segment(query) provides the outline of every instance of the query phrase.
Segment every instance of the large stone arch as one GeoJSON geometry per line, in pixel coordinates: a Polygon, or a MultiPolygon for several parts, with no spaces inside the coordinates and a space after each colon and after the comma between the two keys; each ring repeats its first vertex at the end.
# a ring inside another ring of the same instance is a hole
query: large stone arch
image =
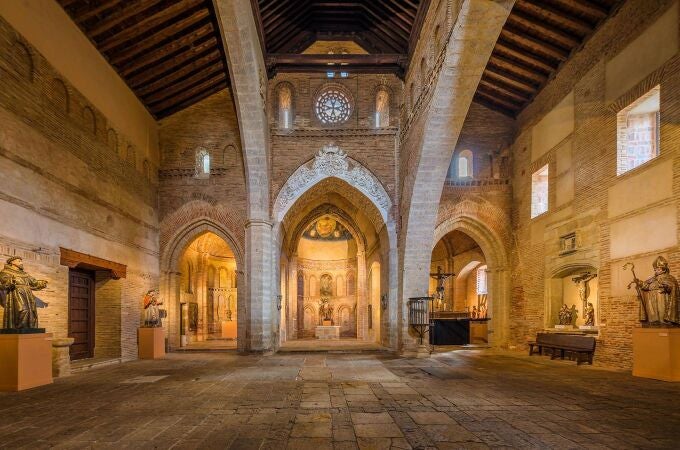
{"type": "Polygon", "coordinates": [[[506,248],[498,233],[474,217],[463,215],[456,215],[445,220],[436,227],[430,249],[434,248],[438,241],[451,232],[456,231],[463,232],[475,240],[481,249],[487,264],[488,280],[488,289],[490,305],[490,315],[492,319],[489,325],[489,334],[490,344],[498,347],[507,345],[509,337],[510,289],[510,273],[509,256],[506,248]]]}
{"type": "Polygon", "coordinates": [[[172,236],[166,243],[161,253],[160,295],[165,300],[168,313],[167,324],[169,345],[175,348],[179,346],[180,280],[179,262],[183,253],[195,239],[209,232],[213,233],[221,238],[229,245],[235,256],[237,274],[237,300],[237,343],[239,351],[246,351],[246,343],[244,337],[247,332],[248,319],[246,314],[247,310],[244,293],[245,281],[243,276],[244,272],[244,258],[243,251],[232,233],[222,224],[209,217],[199,217],[175,230],[172,236]]]}
{"type": "Polygon", "coordinates": [[[330,143],[320,150],[314,158],[301,166],[289,177],[277,195],[273,205],[273,218],[275,222],[281,222],[293,204],[306,192],[321,181],[328,178],[337,178],[344,181],[361,192],[366,197],[370,200],[380,213],[383,222],[387,224],[391,217],[392,201],[377,177],[368,169],[355,160],[351,158],[341,149],[330,143]]]}
{"type": "MultiPolygon", "coordinates": [[[[403,268],[401,282],[401,297],[406,298],[427,295],[429,275],[430,245],[436,223],[440,197],[451,158],[471,102],[484,69],[500,32],[515,0],[464,0],[445,46],[437,57],[433,70],[408,122],[404,125],[401,136],[404,159],[402,170],[403,181],[401,202],[402,230],[400,237],[400,258],[403,268]]],[[[415,350],[415,339],[408,336],[407,327],[403,326],[404,347],[415,350]]],[[[401,314],[406,314],[406,307],[404,303],[401,314]]]]}
{"type": "MultiPolygon", "coordinates": [[[[381,257],[385,278],[380,284],[388,298],[386,314],[389,318],[388,322],[392,328],[385,330],[383,343],[396,350],[398,335],[397,327],[398,307],[397,295],[398,287],[398,247],[395,221],[393,211],[393,203],[383,186],[374,174],[358,162],[349,157],[340,149],[333,145],[327,145],[311,160],[300,166],[288,179],[277,195],[273,205],[274,235],[274,268],[279,266],[280,251],[284,246],[285,224],[291,214],[295,216],[301,207],[301,201],[316,189],[322,188],[339,195],[364,213],[373,225],[381,243],[381,257]]],[[[277,278],[272,285],[279,286],[281,281],[277,278]]],[[[365,272],[359,276],[365,282],[365,272]]]]}

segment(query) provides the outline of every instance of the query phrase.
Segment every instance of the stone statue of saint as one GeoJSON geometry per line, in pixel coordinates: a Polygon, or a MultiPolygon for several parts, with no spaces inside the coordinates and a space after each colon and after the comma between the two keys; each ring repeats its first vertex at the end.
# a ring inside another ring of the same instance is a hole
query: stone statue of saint
{"type": "Polygon", "coordinates": [[[587,306],[584,313],[585,325],[588,326],[594,326],[595,324],[595,312],[593,304],[590,302],[588,302],[587,306]]]}
{"type": "Polygon", "coordinates": [[[324,297],[322,297],[319,302],[319,314],[321,317],[322,321],[331,321],[332,319],[332,309],[329,304],[329,299],[324,297]]]}
{"type": "Polygon", "coordinates": [[[668,261],[662,256],[658,256],[653,264],[654,274],[644,282],[635,277],[632,283],[636,285],[638,297],[640,301],[640,321],[652,324],[657,324],[664,323],[670,325],[680,325],[680,303],[678,298],[680,295],[680,290],[677,280],[669,272],[668,261]]]}
{"type": "Polygon", "coordinates": [[[29,275],[24,270],[22,258],[14,256],[8,259],[0,274],[0,304],[4,309],[3,330],[26,330],[30,329],[39,330],[37,308],[47,307],[48,303],[34,296],[33,291],[47,288],[47,281],[37,280],[29,275]]]}
{"type": "Polygon", "coordinates": [[[160,310],[159,306],[164,303],[158,300],[158,290],[152,289],[146,293],[143,300],[144,304],[144,327],[162,327],[162,319],[164,311],[160,310]]]}

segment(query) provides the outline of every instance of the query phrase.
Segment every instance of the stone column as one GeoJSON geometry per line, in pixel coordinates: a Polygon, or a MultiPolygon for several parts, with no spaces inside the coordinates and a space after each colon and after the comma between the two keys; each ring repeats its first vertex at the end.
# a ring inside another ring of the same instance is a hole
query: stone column
{"type": "Polygon", "coordinates": [[[489,324],[489,345],[496,347],[503,347],[507,346],[509,338],[510,287],[510,271],[504,268],[494,269],[487,269],[488,278],[487,283],[489,316],[491,317],[489,324]]]}
{"type": "Polygon", "coordinates": [[[180,319],[181,311],[179,285],[180,287],[180,273],[168,271],[162,274],[160,282],[160,297],[167,311],[168,317],[164,322],[164,326],[167,330],[168,341],[170,348],[176,348],[180,346],[180,319]]]}
{"type": "Polygon", "coordinates": [[[272,272],[273,267],[272,242],[272,223],[264,220],[251,220],[246,225],[246,272],[247,280],[246,284],[245,311],[239,309],[238,313],[239,319],[239,324],[245,324],[246,330],[243,350],[257,352],[267,352],[272,350],[272,312],[274,293],[271,283],[273,279],[272,272]]]}
{"type": "Polygon", "coordinates": [[[357,252],[357,275],[356,279],[357,287],[356,291],[357,293],[357,339],[366,339],[368,331],[367,311],[368,299],[367,281],[366,258],[364,249],[357,252]]]}
{"type": "Polygon", "coordinates": [[[298,311],[297,298],[297,273],[298,275],[297,266],[297,255],[293,255],[290,259],[288,274],[288,279],[289,281],[288,288],[289,293],[288,298],[287,322],[286,327],[287,327],[288,339],[293,339],[297,338],[297,327],[296,327],[298,311]]]}
{"type": "Polygon", "coordinates": [[[208,317],[207,312],[208,308],[207,301],[208,294],[207,285],[207,253],[200,253],[197,260],[196,273],[197,286],[195,294],[199,307],[199,315],[201,323],[197,332],[197,341],[203,341],[207,340],[208,332],[208,317]]]}

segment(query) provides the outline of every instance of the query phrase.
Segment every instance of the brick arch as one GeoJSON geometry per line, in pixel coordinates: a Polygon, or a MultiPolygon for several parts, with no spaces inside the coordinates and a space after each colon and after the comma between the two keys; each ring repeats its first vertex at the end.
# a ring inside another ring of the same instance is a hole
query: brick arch
{"type": "Polygon", "coordinates": [[[160,246],[162,258],[161,267],[169,260],[166,252],[172,251],[173,243],[177,243],[179,236],[194,225],[202,223],[223,231],[221,232],[230,239],[225,239],[230,245],[235,254],[244,255],[243,235],[242,231],[244,225],[221,205],[216,206],[201,200],[196,200],[187,203],[177,210],[165,217],[160,224],[160,246]]]}

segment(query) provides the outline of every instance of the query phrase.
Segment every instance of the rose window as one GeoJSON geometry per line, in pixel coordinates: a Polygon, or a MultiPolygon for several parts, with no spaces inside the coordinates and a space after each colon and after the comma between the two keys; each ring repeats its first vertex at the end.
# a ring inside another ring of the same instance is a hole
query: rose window
{"type": "Polygon", "coordinates": [[[316,114],[319,120],[325,124],[339,124],[347,121],[351,114],[351,105],[347,96],[341,91],[334,88],[326,90],[317,98],[315,108],[316,114]]]}

